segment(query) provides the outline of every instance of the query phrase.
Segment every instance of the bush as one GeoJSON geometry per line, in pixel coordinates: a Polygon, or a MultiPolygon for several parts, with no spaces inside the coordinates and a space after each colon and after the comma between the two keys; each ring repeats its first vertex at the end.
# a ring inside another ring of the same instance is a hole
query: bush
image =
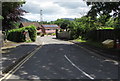
{"type": "Polygon", "coordinates": [[[30,38],[33,42],[36,41],[37,33],[36,27],[32,25],[24,28],[27,29],[29,33],[30,38]]]}
{"type": "Polygon", "coordinates": [[[26,40],[25,35],[22,33],[26,30],[28,30],[30,38],[33,42],[36,40],[37,33],[36,32],[36,27],[32,25],[30,26],[29,26],[21,28],[9,30],[7,33],[7,39],[11,41],[18,42],[25,42],[26,40]]]}
{"type": "Polygon", "coordinates": [[[24,42],[25,40],[25,35],[23,34],[24,30],[24,28],[19,28],[21,29],[13,29],[8,31],[7,34],[7,39],[11,41],[18,42],[24,42]]]}
{"type": "Polygon", "coordinates": [[[56,33],[52,33],[52,35],[56,35],[56,33]]]}

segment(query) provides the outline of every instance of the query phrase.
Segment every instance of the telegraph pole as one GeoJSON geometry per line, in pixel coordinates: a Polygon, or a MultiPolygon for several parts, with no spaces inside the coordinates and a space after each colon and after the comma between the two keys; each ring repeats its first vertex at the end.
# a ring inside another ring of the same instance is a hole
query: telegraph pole
{"type": "Polygon", "coordinates": [[[42,11],[41,9],[40,12],[40,24],[42,24],[43,20],[42,14],[43,16],[42,11]]]}

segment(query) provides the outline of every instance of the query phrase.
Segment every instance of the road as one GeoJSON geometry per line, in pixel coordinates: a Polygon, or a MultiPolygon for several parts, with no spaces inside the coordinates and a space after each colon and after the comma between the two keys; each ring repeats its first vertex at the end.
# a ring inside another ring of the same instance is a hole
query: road
{"type": "Polygon", "coordinates": [[[114,61],[110,61],[106,58],[103,58],[99,56],[93,52],[90,51],[83,48],[81,48],[77,46],[70,42],[56,39],[55,38],[54,36],[47,36],[39,38],[41,39],[38,40],[43,43],[43,45],[32,57],[17,70],[16,71],[10,78],[11,79],[118,79],[118,65],[113,62],[114,61]]]}

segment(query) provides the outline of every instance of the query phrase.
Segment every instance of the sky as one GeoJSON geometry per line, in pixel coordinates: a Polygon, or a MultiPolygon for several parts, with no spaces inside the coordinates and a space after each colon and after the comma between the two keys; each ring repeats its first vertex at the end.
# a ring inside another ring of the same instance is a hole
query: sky
{"type": "Polygon", "coordinates": [[[90,7],[87,6],[85,1],[81,0],[24,0],[27,2],[23,5],[22,9],[23,9],[29,12],[30,13],[25,13],[24,16],[21,16],[29,20],[34,21],[40,21],[40,10],[42,10],[42,15],[43,13],[42,17],[43,21],[54,21],[61,18],[78,18],[84,15],[89,11],[90,7]]]}

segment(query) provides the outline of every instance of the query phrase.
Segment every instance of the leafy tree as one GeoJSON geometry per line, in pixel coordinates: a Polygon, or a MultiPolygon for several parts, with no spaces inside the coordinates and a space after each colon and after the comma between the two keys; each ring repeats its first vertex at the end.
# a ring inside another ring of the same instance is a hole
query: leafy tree
{"type": "Polygon", "coordinates": [[[105,26],[105,23],[110,19],[106,17],[109,17],[106,15],[101,15],[98,19],[97,17],[97,22],[100,23],[100,26],[105,26]]]}
{"type": "Polygon", "coordinates": [[[60,26],[62,24],[65,19],[57,19],[57,20],[53,22],[51,22],[60,26]]]}
{"type": "Polygon", "coordinates": [[[119,13],[120,10],[119,5],[120,7],[120,2],[94,2],[90,3],[92,2],[87,2],[88,7],[89,5],[93,5],[92,6],[90,10],[87,15],[92,16],[97,16],[97,14],[102,15],[110,15],[110,14],[113,10],[114,12],[113,16],[117,17],[118,15],[120,18],[120,11],[119,13]]]}
{"type": "Polygon", "coordinates": [[[66,29],[67,30],[69,28],[70,22],[69,20],[63,19],[57,19],[56,21],[52,21],[52,23],[59,25],[61,28],[62,29],[66,29]]]}
{"type": "MultiPolygon", "coordinates": [[[[88,13],[87,12],[87,16],[96,17],[99,15],[101,16],[102,15],[107,15],[106,19],[111,17],[112,16],[118,19],[114,19],[117,20],[116,24],[120,24],[120,1],[118,2],[87,2],[88,7],[89,5],[93,5],[92,6],[88,13]],[[113,13],[111,16],[112,11],[113,13]]],[[[107,21],[103,21],[105,22],[107,21]]],[[[105,24],[106,23],[104,23],[104,24],[105,24]]],[[[120,26],[119,27],[120,29],[120,26]]]]}
{"type": "Polygon", "coordinates": [[[82,29],[79,22],[73,21],[71,21],[69,27],[69,31],[71,31],[71,33],[72,39],[76,39],[77,38],[81,35],[82,35],[82,29]]]}
{"type": "Polygon", "coordinates": [[[62,29],[66,29],[67,30],[69,28],[70,22],[69,20],[62,20],[64,21],[60,23],[61,30],[62,29]]]}
{"type": "Polygon", "coordinates": [[[80,18],[79,18],[74,21],[79,22],[80,25],[84,32],[85,31],[89,31],[95,29],[96,29],[96,27],[95,22],[96,24],[95,20],[92,19],[92,17],[88,17],[84,16],[80,18]]]}
{"type": "Polygon", "coordinates": [[[110,18],[105,24],[106,26],[110,27],[114,27],[114,18],[110,18]]]}
{"type": "Polygon", "coordinates": [[[22,16],[25,11],[26,14],[26,11],[22,9],[21,10],[21,6],[26,2],[3,2],[2,5],[2,15],[4,18],[2,22],[3,27],[3,31],[4,30],[8,29],[6,30],[11,29],[13,28],[13,24],[12,26],[11,22],[15,22],[19,21],[20,17],[21,16],[22,16]]]}

